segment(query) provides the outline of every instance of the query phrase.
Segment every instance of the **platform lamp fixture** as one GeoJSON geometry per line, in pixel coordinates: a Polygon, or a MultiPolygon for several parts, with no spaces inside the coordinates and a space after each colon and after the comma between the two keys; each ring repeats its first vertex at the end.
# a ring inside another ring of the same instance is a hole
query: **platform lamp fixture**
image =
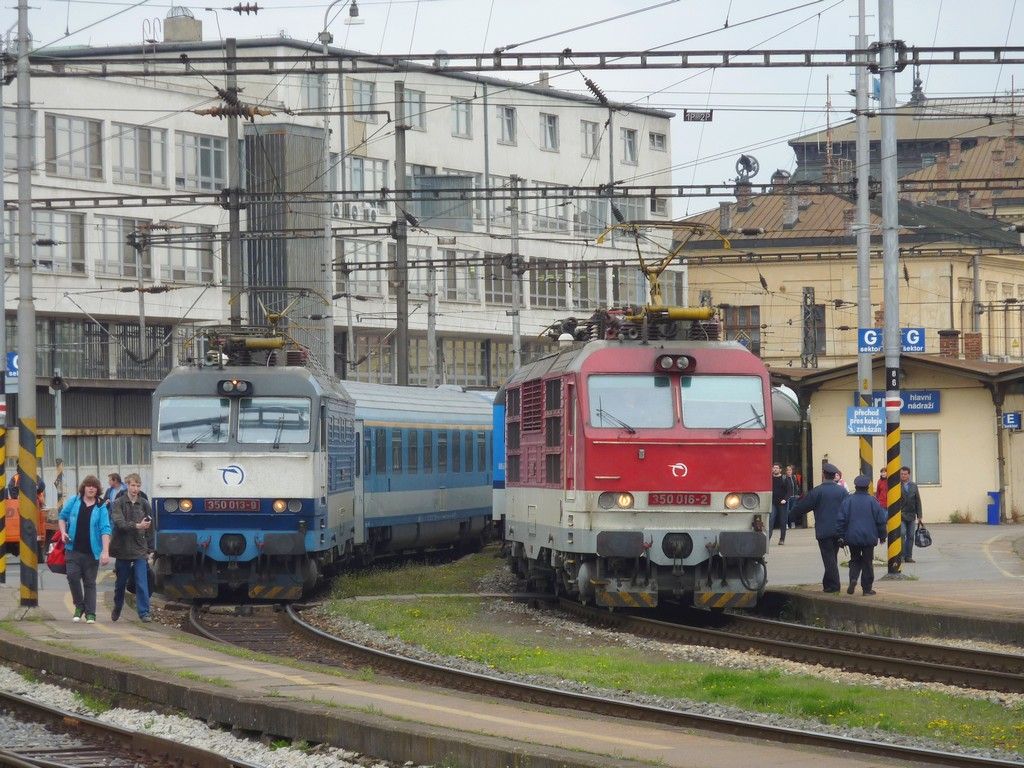
{"type": "Polygon", "coordinates": [[[62,394],[69,389],[69,384],[63,376],[60,368],[54,368],[48,391],[54,396],[55,443],[54,448],[55,454],[56,474],[54,480],[54,488],[57,494],[58,506],[62,506],[64,498],[63,455],[62,410],[62,394]]]}

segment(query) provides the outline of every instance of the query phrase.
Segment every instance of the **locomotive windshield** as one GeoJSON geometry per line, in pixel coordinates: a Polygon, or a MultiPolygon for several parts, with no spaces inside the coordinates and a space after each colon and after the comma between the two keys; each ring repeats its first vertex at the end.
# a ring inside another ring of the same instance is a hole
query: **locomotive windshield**
{"type": "Polygon", "coordinates": [[[281,397],[241,398],[239,406],[238,443],[272,444],[276,446],[282,444],[301,444],[308,443],[310,439],[310,414],[311,406],[309,398],[281,397]]]}
{"type": "Polygon", "coordinates": [[[674,425],[674,419],[670,378],[666,375],[591,375],[588,380],[588,392],[590,408],[590,423],[596,427],[622,428],[631,433],[637,428],[668,428],[674,425]]]}
{"type": "Polygon", "coordinates": [[[762,380],[755,376],[683,376],[681,380],[682,413],[684,426],[691,428],[720,428],[729,432],[741,429],[764,429],[766,425],[762,380]]]}
{"type": "Polygon", "coordinates": [[[158,441],[169,443],[183,443],[193,446],[199,443],[222,443],[228,440],[229,433],[228,426],[229,422],[230,402],[228,398],[197,396],[162,397],[159,407],[158,441]]]}

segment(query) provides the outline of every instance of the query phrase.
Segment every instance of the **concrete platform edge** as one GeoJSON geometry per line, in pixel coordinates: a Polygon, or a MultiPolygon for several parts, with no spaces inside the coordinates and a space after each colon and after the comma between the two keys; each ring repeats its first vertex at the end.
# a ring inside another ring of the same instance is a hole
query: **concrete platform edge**
{"type": "Polygon", "coordinates": [[[438,727],[343,709],[338,711],[283,698],[270,701],[232,694],[214,686],[191,681],[187,685],[142,671],[114,668],[72,653],[54,650],[46,644],[0,631],[0,657],[13,663],[92,686],[121,693],[184,712],[193,718],[248,732],[328,744],[393,762],[429,763],[484,768],[650,768],[648,763],[574,752],[469,733],[454,734],[438,727]]]}
{"type": "Polygon", "coordinates": [[[950,639],[969,638],[1018,646],[1024,642],[1024,621],[969,615],[945,614],[904,605],[888,607],[877,602],[869,603],[822,594],[818,595],[798,590],[775,589],[768,592],[766,605],[781,611],[780,615],[785,619],[830,628],[896,637],[919,636],[941,637],[950,639]]]}

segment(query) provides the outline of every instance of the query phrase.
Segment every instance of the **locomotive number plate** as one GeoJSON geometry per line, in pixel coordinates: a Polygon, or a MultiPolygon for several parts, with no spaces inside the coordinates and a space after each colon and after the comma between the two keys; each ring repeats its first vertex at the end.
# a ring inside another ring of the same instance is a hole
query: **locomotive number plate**
{"type": "Polygon", "coordinates": [[[230,499],[204,499],[204,510],[208,512],[259,512],[260,508],[260,504],[258,499],[230,499]]]}
{"type": "Polygon", "coordinates": [[[679,492],[667,493],[650,493],[648,497],[649,506],[709,506],[711,503],[711,495],[707,493],[695,493],[679,492]]]}

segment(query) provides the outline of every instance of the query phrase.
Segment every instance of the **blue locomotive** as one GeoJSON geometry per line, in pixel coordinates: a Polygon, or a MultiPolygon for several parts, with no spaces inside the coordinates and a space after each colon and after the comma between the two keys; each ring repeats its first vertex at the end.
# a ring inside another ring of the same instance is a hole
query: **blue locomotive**
{"type": "Polygon", "coordinates": [[[270,600],[295,600],[347,564],[370,562],[385,554],[479,544],[491,526],[492,409],[484,398],[452,386],[426,389],[338,381],[308,367],[294,350],[259,348],[268,342],[243,338],[219,348],[206,363],[176,368],[159,385],[153,397],[153,468],[157,588],[169,597],[191,600],[243,597],[270,600]]]}

